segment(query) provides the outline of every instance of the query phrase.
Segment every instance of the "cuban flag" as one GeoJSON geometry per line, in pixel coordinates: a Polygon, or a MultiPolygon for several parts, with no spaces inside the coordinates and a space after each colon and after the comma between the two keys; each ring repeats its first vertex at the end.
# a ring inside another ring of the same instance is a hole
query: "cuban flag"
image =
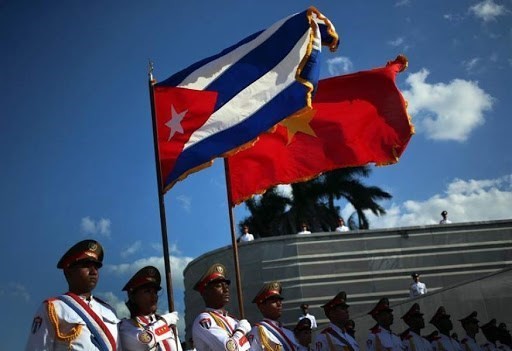
{"type": "Polygon", "coordinates": [[[202,60],[175,74],[163,81],[153,85],[154,104],[162,185],[164,193],[176,183],[191,173],[211,165],[215,158],[231,154],[253,143],[258,136],[289,116],[302,113],[311,108],[311,100],[319,78],[320,55],[322,45],[327,45],[334,52],[338,45],[338,36],[332,23],[315,8],[310,6],[306,11],[292,15],[222,51],[218,54],[202,60]]]}

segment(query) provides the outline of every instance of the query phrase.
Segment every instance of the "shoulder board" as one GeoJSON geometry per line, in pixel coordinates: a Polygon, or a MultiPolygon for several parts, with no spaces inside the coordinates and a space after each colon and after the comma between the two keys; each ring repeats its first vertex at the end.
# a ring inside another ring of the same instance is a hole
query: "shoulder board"
{"type": "Polygon", "coordinates": [[[51,297],[44,300],[45,303],[50,302],[51,302],[57,299],[56,297],[51,297]]]}
{"type": "Polygon", "coordinates": [[[407,340],[411,338],[413,336],[409,333],[409,329],[406,329],[405,331],[400,334],[400,338],[403,340],[407,340]]]}
{"type": "Polygon", "coordinates": [[[330,327],[328,327],[324,329],[320,332],[323,334],[324,334],[328,333],[332,331],[332,328],[330,327]]]}

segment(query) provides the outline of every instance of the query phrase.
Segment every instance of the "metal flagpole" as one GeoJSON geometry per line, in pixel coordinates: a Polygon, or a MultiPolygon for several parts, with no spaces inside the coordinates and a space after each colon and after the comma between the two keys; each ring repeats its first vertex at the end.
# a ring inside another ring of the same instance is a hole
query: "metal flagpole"
{"type": "Polygon", "coordinates": [[[231,206],[232,200],[230,191],[231,185],[229,177],[229,166],[228,161],[224,157],[224,162],[226,185],[227,193],[230,224],[232,243],[236,281],[238,299],[240,318],[243,319],[245,318],[241,281],[239,262],[238,248],[235,231],[235,227],[233,211],[233,207],[231,206]]]}
{"type": "Polygon", "coordinates": [[[158,143],[157,130],[156,117],[154,103],[154,94],[153,87],[156,82],[153,76],[153,65],[151,61],[149,63],[149,70],[148,74],[149,78],[149,89],[151,109],[153,136],[155,160],[157,178],[158,194],[160,217],[163,251],[165,272],[167,293],[167,298],[169,310],[170,312],[174,311],[174,307],[171,270],[170,263],[166,221],[164,200],[163,195],[163,190],[160,165],[158,151],[158,143]]]}

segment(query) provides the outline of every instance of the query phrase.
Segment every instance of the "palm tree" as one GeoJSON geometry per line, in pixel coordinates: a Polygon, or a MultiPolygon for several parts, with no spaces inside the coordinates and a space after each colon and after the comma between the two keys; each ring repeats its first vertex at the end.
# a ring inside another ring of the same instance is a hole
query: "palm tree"
{"type": "Polygon", "coordinates": [[[364,185],[358,178],[370,176],[371,171],[370,167],[360,167],[346,168],[327,172],[319,177],[306,182],[292,184],[292,199],[279,194],[274,187],[270,189],[258,199],[253,199],[246,201],[246,206],[252,214],[241,222],[240,226],[247,225],[262,237],[291,234],[295,234],[302,223],[308,224],[312,231],[331,231],[336,227],[340,209],[335,205],[335,201],[343,197],[353,205],[355,211],[348,222],[352,229],[369,229],[369,221],[363,211],[370,210],[377,216],[385,214],[384,208],[377,203],[377,201],[392,198],[390,194],[377,187],[364,185]]]}

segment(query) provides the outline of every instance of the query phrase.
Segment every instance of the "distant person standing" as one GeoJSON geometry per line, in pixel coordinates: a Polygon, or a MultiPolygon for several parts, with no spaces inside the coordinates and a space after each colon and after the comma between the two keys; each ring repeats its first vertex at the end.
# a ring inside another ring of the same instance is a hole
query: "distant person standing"
{"type": "Polygon", "coordinates": [[[83,240],[71,247],[62,257],[57,264],[57,268],[62,269],[68,285],[68,292],[62,295],[45,300],[38,311],[33,321],[30,335],[25,350],[29,351],[42,350],[46,351],[69,350],[109,350],[114,351],[119,348],[118,327],[119,320],[113,308],[92,294],[99,279],[99,271],[102,266],[104,254],[102,246],[96,240],[83,240]]]}
{"type": "Polygon", "coordinates": [[[243,234],[239,237],[238,242],[242,243],[243,242],[247,242],[255,240],[253,234],[249,233],[249,227],[246,225],[244,225],[243,228],[243,234]]]}
{"type": "Polygon", "coordinates": [[[345,232],[349,231],[349,228],[346,226],[344,221],[342,217],[338,218],[338,227],[334,230],[337,232],[345,232]]]}
{"type": "Polygon", "coordinates": [[[415,272],[411,274],[413,281],[413,282],[410,286],[409,292],[411,298],[414,297],[420,296],[426,294],[428,291],[426,286],[424,283],[420,282],[420,274],[415,272]]]}
{"type": "Polygon", "coordinates": [[[481,351],[480,347],[476,341],[476,335],[479,331],[479,321],[477,318],[477,312],[473,311],[471,314],[459,320],[462,326],[466,333],[466,335],[461,341],[461,345],[464,351],[481,351]]]}
{"type": "Polygon", "coordinates": [[[302,314],[299,318],[299,321],[304,318],[308,318],[311,322],[311,327],[312,329],[316,329],[317,328],[317,324],[315,316],[309,313],[309,305],[304,303],[300,305],[300,308],[302,312],[302,314]]]}
{"type": "Polygon", "coordinates": [[[447,218],[448,214],[449,213],[445,210],[441,212],[442,220],[438,223],[441,224],[451,224],[452,222],[447,218]]]}
{"type": "Polygon", "coordinates": [[[302,223],[301,228],[303,229],[296,234],[311,234],[311,231],[308,230],[308,225],[306,223],[302,223]]]}

